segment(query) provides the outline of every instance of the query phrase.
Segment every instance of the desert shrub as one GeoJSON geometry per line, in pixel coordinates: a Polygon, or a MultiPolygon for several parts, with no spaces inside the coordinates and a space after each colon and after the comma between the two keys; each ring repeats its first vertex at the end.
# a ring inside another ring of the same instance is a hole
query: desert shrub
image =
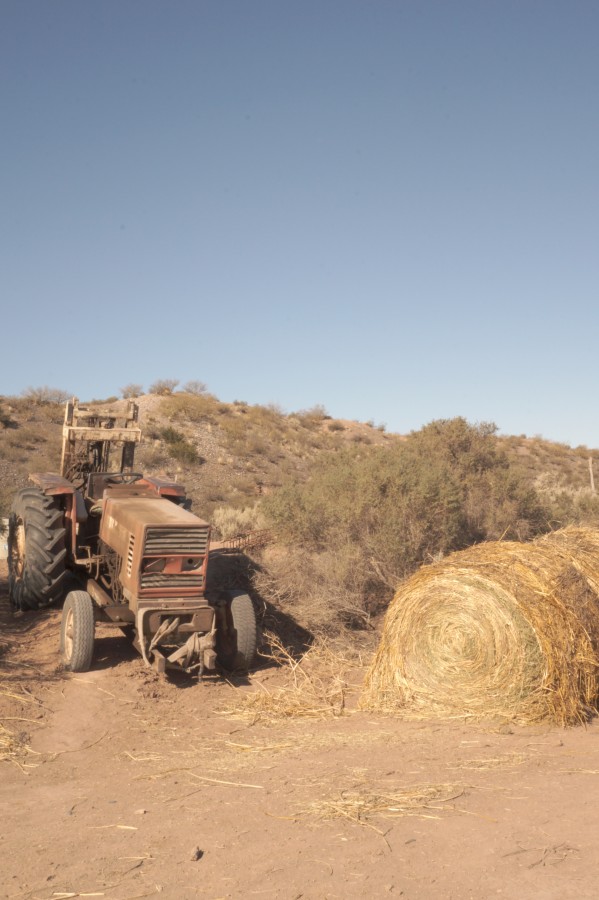
{"type": "Polygon", "coordinates": [[[249,426],[246,420],[246,416],[236,416],[223,417],[219,424],[221,430],[225,441],[225,445],[230,449],[240,452],[244,452],[249,429],[249,426]]]}
{"type": "Polygon", "coordinates": [[[169,452],[172,457],[183,463],[192,464],[199,462],[200,458],[196,448],[191,444],[183,433],[172,427],[167,427],[160,430],[159,435],[162,440],[168,445],[169,452]]]}
{"type": "Polygon", "coordinates": [[[308,409],[302,410],[295,413],[294,416],[304,427],[313,428],[321,425],[324,420],[332,419],[324,406],[320,404],[318,404],[308,409]]]}
{"type": "Polygon", "coordinates": [[[195,464],[202,461],[197,450],[193,445],[186,441],[175,443],[169,445],[171,456],[180,462],[187,464],[195,464]]]}
{"type": "Polygon", "coordinates": [[[167,427],[160,430],[159,433],[160,438],[169,444],[184,442],[186,439],[184,433],[172,427],[167,427]]]}
{"type": "Polygon", "coordinates": [[[226,444],[230,449],[246,456],[263,455],[273,454],[273,444],[280,445],[285,438],[288,430],[287,417],[272,405],[264,406],[259,404],[253,405],[242,405],[237,404],[222,411],[230,414],[220,420],[219,425],[226,444]]]}
{"type": "Polygon", "coordinates": [[[19,489],[25,485],[26,481],[26,475],[21,478],[19,478],[18,483],[12,483],[9,485],[0,483],[0,517],[5,518],[9,517],[15,494],[19,489]]]}
{"type": "Polygon", "coordinates": [[[6,412],[2,404],[0,404],[0,425],[4,428],[10,428],[14,426],[14,423],[11,417],[10,413],[6,412]]]}
{"type": "Polygon", "coordinates": [[[34,449],[37,445],[46,443],[48,439],[46,435],[40,430],[31,426],[22,426],[16,429],[11,429],[6,438],[5,443],[12,447],[25,449],[29,450],[34,449]]]}
{"type": "Polygon", "coordinates": [[[245,448],[247,455],[267,456],[272,450],[269,444],[258,434],[252,434],[247,439],[245,448]]]}
{"type": "Polygon", "coordinates": [[[258,503],[253,506],[246,506],[237,509],[230,506],[219,507],[214,510],[211,519],[213,524],[218,531],[222,539],[226,540],[239,534],[263,528],[264,520],[258,503]]]}
{"type": "Polygon", "coordinates": [[[158,447],[147,448],[143,447],[137,458],[142,471],[145,469],[162,469],[168,463],[170,456],[162,448],[158,447]]]}
{"type": "Polygon", "coordinates": [[[23,397],[32,403],[40,405],[49,404],[62,404],[71,398],[72,394],[61,389],[44,386],[39,387],[28,387],[22,393],[23,397]]]}
{"type": "Polygon", "coordinates": [[[28,449],[6,442],[0,446],[0,460],[2,460],[13,463],[24,463],[29,459],[28,449]]]}
{"type": "Polygon", "coordinates": [[[207,393],[207,386],[204,382],[197,380],[192,380],[185,383],[182,388],[183,392],[188,393],[195,395],[202,395],[207,393]]]}
{"type": "Polygon", "coordinates": [[[165,396],[172,394],[179,383],[179,381],[175,379],[159,379],[149,386],[149,393],[165,396]]]}
{"type": "Polygon", "coordinates": [[[549,510],[551,524],[553,528],[557,528],[572,524],[599,527],[599,495],[591,490],[588,485],[573,485],[570,479],[562,473],[545,471],[538,476],[535,481],[535,489],[549,510]]]}
{"type": "Polygon", "coordinates": [[[131,383],[126,385],[120,389],[122,397],[125,399],[132,399],[138,397],[143,394],[143,387],[141,384],[131,383]]]}
{"type": "Polygon", "coordinates": [[[258,492],[258,487],[255,479],[250,476],[239,475],[230,479],[228,487],[229,487],[228,496],[231,498],[236,498],[238,503],[241,498],[242,503],[244,498],[250,498],[255,497],[258,492]]]}
{"type": "Polygon", "coordinates": [[[328,430],[332,432],[339,432],[345,430],[345,426],[341,422],[337,421],[333,421],[328,424],[328,430]]]}
{"type": "Polygon", "coordinates": [[[160,405],[160,412],[172,420],[183,420],[194,423],[215,419],[217,411],[218,401],[213,395],[208,394],[196,395],[188,393],[178,393],[162,397],[160,405]]]}
{"type": "MultiPolygon", "coordinates": [[[[359,609],[365,617],[386,605],[399,581],[420,565],[481,540],[504,537],[523,539],[547,529],[547,511],[528,482],[515,470],[498,450],[493,424],[470,425],[463,419],[435,421],[403,442],[383,447],[350,447],[314,464],[309,482],[288,481],[280,490],[264,499],[263,507],[266,518],[287,543],[290,571],[295,567],[289,560],[300,553],[312,597],[312,605],[327,604],[340,592],[338,609],[355,618],[359,609]]],[[[291,583],[283,590],[301,600],[291,583]]],[[[283,568],[279,577],[287,579],[283,568]]]]}
{"type": "Polygon", "coordinates": [[[370,605],[375,612],[381,587],[373,584],[364,558],[356,546],[347,543],[342,546],[315,552],[299,546],[284,554],[267,552],[254,572],[253,583],[258,594],[277,608],[291,614],[296,623],[310,630],[312,634],[333,636],[345,627],[366,627],[371,621],[370,605]]]}
{"type": "Polygon", "coordinates": [[[43,427],[48,424],[63,424],[65,408],[64,402],[56,402],[50,401],[38,402],[34,401],[27,396],[23,395],[21,397],[10,397],[10,407],[16,421],[11,427],[17,427],[17,423],[28,422],[34,422],[38,423],[43,427]]]}

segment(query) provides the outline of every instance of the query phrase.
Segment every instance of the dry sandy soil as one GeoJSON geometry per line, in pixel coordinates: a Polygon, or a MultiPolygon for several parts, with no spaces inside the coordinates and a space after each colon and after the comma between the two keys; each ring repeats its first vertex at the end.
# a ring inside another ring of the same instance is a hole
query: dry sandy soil
{"type": "Polygon", "coordinates": [[[279,670],[264,667],[243,682],[164,680],[145,668],[125,639],[99,630],[94,668],[85,675],[67,675],[58,666],[59,609],[14,617],[7,606],[5,568],[0,571],[0,804],[3,828],[0,837],[0,896],[14,898],[104,897],[115,900],[160,896],[167,898],[352,898],[356,897],[449,898],[594,898],[599,896],[599,727],[528,729],[440,722],[409,722],[352,710],[336,718],[300,718],[268,723],[240,717],[244,701],[252,691],[274,691],[289,677],[279,670]]]}

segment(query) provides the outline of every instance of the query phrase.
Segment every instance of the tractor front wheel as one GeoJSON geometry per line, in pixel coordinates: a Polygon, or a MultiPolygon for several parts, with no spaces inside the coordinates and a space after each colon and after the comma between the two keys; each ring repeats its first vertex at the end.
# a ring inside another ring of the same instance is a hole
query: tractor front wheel
{"type": "Polygon", "coordinates": [[[227,669],[232,670],[248,671],[254,661],[257,650],[257,631],[256,618],[253,603],[248,594],[236,591],[231,593],[230,599],[226,604],[217,632],[216,645],[217,659],[220,665],[227,669]]]}
{"type": "Polygon", "coordinates": [[[62,659],[65,669],[74,672],[85,672],[89,670],[93,656],[95,623],[94,618],[93,602],[89,594],[85,591],[77,590],[69,593],[65,601],[62,615],[60,645],[62,659]]]}

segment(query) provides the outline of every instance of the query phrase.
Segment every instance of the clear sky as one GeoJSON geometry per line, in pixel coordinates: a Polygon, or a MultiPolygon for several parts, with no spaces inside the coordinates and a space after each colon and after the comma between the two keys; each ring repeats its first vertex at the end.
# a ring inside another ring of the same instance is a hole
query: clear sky
{"type": "Polygon", "coordinates": [[[280,404],[287,412],[322,404],[334,416],[386,423],[389,430],[407,432],[435,419],[463,415],[471,421],[494,420],[503,433],[523,433],[599,448],[598,376],[599,298],[599,2],[578,0],[162,0],[3,0],[0,4],[0,244],[2,304],[0,359],[0,393],[17,394],[30,385],[60,387],[86,399],[109,396],[131,381],[147,386],[158,378],[200,379],[222,400],[280,404]]]}

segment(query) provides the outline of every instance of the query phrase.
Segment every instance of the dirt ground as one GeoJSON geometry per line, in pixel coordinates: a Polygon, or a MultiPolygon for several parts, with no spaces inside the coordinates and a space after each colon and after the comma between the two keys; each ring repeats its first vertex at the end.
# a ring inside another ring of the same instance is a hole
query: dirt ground
{"type": "Polygon", "coordinates": [[[250,691],[273,691],[285,682],[285,672],[264,667],[244,681],[162,679],[146,668],[124,638],[100,628],[92,672],[69,675],[58,667],[59,609],[14,617],[9,609],[4,568],[0,572],[0,897],[51,900],[74,897],[103,897],[119,900],[158,896],[166,898],[352,898],[356,897],[450,898],[596,898],[599,894],[599,727],[561,729],[405,721],[356,711],[354,696],[345,716],[290,719],[269,724],[241,717],[240,710],[250,691]]]}

